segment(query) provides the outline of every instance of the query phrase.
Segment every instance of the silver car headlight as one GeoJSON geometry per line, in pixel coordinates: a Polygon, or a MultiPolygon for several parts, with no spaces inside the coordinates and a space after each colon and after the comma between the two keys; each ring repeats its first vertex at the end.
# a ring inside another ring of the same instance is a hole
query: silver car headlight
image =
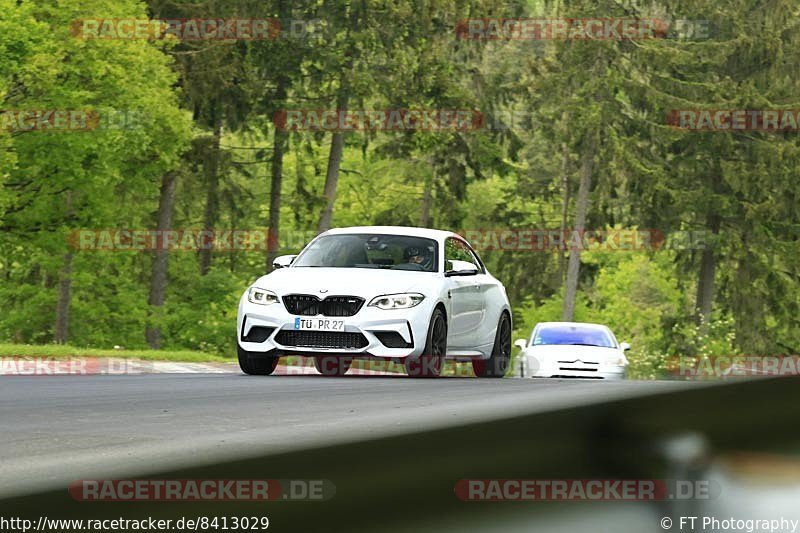
{"type": "Polygon", "coordinates": [[[618,366],[627,366],[629,363],[625,355],[623,354],[622,354],[617,357],[613,358],[610,362],[610,364],[618,366]]]}
{"type": "Polygon", "coordinates": [[[248,294],[247,298],[250,303],[264,305],[268,305],[279,302],[276,294],[270,291],[256,287],[250,287],[248,290],[248,294]]]}
{"type": "Polygon", "coordinates": [[[379,296],[370,301],[369,306],[373,306],[383,310],[402,309],[408,309],[414,307],[424,300],[424,295],[417,293],[403,293],[401,294],[392,294],[379,296]]]}

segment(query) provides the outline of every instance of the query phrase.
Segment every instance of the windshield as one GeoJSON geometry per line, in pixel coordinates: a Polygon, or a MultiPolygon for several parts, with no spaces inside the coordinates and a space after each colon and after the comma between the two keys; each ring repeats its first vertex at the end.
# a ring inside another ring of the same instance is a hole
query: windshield
{"type": "Polygon", "coordinates": [[[574,326],[560,325],[558,326],[544,326],[540,327],[536,330],[532,344],[533,346],[546,345],[583,345],[610,348],[615,348],[615,342],[607,330],[576,325],[574,326]]]}
{"type": "Polygon", "coordinates": [[[437,242],[431,239],[398,235],[364,234],[325,235],[312,242],[299,256],[292,267],[371,268],[431,272],[436,272],[438,264],[437,242]]]}

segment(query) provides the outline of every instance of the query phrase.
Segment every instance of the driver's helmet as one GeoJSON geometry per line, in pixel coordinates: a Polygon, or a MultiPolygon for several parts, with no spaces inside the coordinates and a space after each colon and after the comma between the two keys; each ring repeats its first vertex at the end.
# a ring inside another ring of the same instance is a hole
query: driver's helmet
{"type": "Polygon", "coordinates": [[[409,246],[405,248],[403,256],[406,263],[418,264],[428,271],[431,268],[433,259],[433,253],[428,247],[422,246],[409,246]]]}

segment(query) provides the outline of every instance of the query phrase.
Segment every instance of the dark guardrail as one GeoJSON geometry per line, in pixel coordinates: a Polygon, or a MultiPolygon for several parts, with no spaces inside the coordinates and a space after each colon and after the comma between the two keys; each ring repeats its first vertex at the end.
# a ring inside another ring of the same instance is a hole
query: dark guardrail
{"type": "Polygon", "coordinates": [[[147,477],[165,479],[229,478],[326,479],[336,486],[335,496],[323,502],[169,502],[83,502],[72,500],[66,488],[0,501],[0,515],[59,518],[229,516],[268,516],[273,531],[504,531],[660,531],[658,517],[692,510],[672,502],[501,502],[463,502],[454,495],[456,481],[468,478],[664,478],[701,475],[720,454],[745,451],[784,455],[797,452],[800,441],[800,377],[783,377],[730,381],[589,405],[391,437],[255,458],[155,474],[147,477]],[[704,443],[699,447],[672,445],[684,441],[704,443]]]}

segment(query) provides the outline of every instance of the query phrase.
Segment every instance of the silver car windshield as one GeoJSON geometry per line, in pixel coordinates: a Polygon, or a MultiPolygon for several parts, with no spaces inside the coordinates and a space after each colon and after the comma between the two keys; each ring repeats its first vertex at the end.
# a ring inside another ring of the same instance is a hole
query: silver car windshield
{"type": "Polygon", "coordinates": [[[311,243],[298,257],[292,266],[297,267],[369,268],[429,272],[436,272],[438,268],[438,252],[437,241],[420,237],[378,234],[341,234],[320,237],[311,243]]]}
{"type": "Polygon", "coordinates": [[[609,348],[616,348],[615,344],[611,336],[604,329],[575,326],[560,325],[558,326],[542,326],[536,332],[532,343],[534,346],[545,345],[582,345],[609,348]]]}

